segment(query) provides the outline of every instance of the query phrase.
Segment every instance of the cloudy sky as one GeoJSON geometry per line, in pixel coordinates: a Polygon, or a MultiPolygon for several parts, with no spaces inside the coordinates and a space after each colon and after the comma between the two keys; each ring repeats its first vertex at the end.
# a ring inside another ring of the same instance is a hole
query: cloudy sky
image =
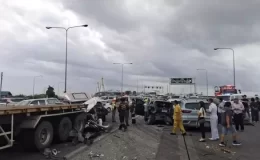
{"type": "MultiPolygon", "coordinates": [[[[48,85],[55,86],[56,92],[64,90],[65,31],[60,29],[53,29],[47,30],[45,26],[66,27],[88,24],[88,28],[74,28],[69,30],[68,35],[68,92],[75,92],[82,91],[91,93],[95,92],[98,81],[104,76],[105,89],[120,89],[121,77],[121,66],[112,63],[125,63],[132,62],[132,65],[124,65],[124,88],[136,90],[138,85],[139,91],[145,85],[164,85],[164,93],[170,77],[195,77],[198,85],[198,92],[205,92],[205,72],[195,70],[199,68],[207,69],[209,78],[209,91],[212,95],[214,86],[233,83],[232,50],[223,50],[213,51],[214,47],[229,47],[234,49],[236,64],[236,85],[244,91],[249,92],[258,92],[260,87],[258,69],[260,65],[260,44],[260,23],[259,19],[260,11],[260,0],[231,0],[227,1],[221,0],[102,0],[0,0],[0,71],[4,72],[3,90],[8,90],[16,94],[22,93],[27,94],[32,94],[34,76],[43,75],[36,78],[35,93],[42,93],[48,85]]],[[[193,90],[190,86],[171,86],[171,91],[178,93],[193,90]]]]}

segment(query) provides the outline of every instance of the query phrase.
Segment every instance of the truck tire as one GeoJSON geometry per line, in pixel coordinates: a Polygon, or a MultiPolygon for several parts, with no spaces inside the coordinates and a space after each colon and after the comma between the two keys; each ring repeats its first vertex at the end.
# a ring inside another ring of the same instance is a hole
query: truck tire
{"type": "Polygon", "coordinates": [[[80,114],[79,114],[75,117],[73,125],[73,128],[78,131],[82,130],[83,129],[86,117],[86,114],[82,113],[80,114]]]}
{"type": "Polygon", "coordinates": [[[53,140],[53,127],[51,123],[47,121],[42,121],[37,127],[34,131],[34,135],[33,133],[34,139],[34,143],[35,147],[39,150],[41,150],[50,146],[53,140]]]}
{"type": "Polygon", "coordinates": [[[63,142],[68,140],[70,131],[72,130],[72,124],[71,120],[67,117],[63,117],[60,121],[59,125],[58,126],[58,134],[57,134],[59,138],[60,141],[63,142]]]}

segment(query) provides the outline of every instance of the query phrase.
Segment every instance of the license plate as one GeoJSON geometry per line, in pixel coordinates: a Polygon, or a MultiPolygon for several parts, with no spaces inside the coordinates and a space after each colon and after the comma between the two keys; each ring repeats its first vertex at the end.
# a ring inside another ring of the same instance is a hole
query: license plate
{"type": "Polygon", "coordinates": [[[162,110],[162,112],[166,113],[168,111],[166,110],[162,110]]]}

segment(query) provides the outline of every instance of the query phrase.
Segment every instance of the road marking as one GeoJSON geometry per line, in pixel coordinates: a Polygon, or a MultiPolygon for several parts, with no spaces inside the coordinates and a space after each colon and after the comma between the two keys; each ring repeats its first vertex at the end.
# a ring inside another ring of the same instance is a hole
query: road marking
{"type": "Polygon", "coordinates": [[[179,150],[180,160],[189,160],[187,153],[187,151],[185,145],[184,140],[182,135],[178,135],[177,138],[178,146],[179,150]]]}
{"type": "Polygon", "coordinates": [[[190,160],[200,160],[199,156],[198,155],[192,139],[190,136],[185,136],[186,143],[188,150],[190,158],[190,160]]]}

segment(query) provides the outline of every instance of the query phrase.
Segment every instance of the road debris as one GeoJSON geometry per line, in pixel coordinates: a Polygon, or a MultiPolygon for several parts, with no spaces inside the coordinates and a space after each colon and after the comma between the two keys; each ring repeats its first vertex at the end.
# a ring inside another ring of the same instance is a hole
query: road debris
{"type": "Polygon", "coordinates": [[[102,157],[104,157],[104,154],[94,153],[92,151],[87,155],[91,158],[102,157]]]}
{"type": "Polygon", "coordinates": [[[43,154],[46,158],[47,159],[55,159],[60,158],[56,156],[61,152],[59,151],[58,151],[55,149],[45,148],[43,154]]]}

